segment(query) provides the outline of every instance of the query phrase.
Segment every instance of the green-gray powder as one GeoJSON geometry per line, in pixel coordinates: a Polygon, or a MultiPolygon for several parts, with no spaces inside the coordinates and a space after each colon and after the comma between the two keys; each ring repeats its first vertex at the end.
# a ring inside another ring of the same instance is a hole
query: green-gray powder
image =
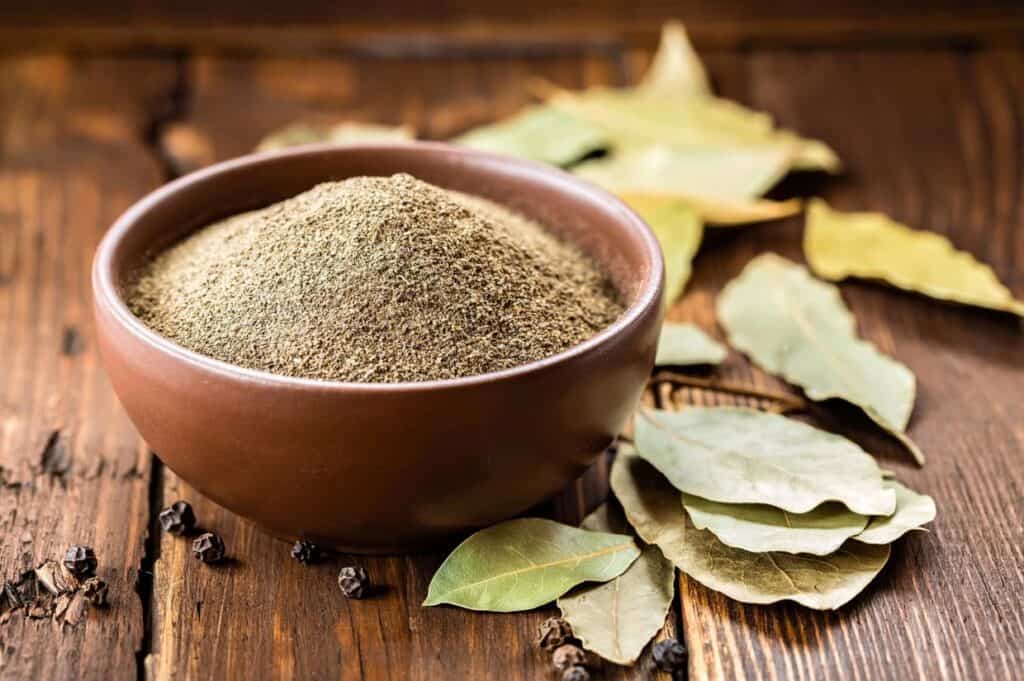
{"type": "Polygon", "coordinates": [[[605,274],[589,258],[536,223],[488,201],[436,187],[404,174],[390,177],[362,177],[322,184],[293,198],[207,226],[153,259],[129,294],[130,307],[147,325],[186,348],[236,365],[292,376],[344,381],[389,382],[455,378],[509,368],[558,353],[589,338],[612,322],[624,308],[605,274]]]}

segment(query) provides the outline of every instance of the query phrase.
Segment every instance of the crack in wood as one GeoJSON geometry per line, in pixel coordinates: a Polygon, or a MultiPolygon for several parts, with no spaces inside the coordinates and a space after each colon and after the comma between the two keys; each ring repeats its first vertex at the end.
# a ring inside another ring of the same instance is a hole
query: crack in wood
{"type": "Polygon", "coordinates": [[[62,485],[66,485],[65,476],[70,471],[72,464],[72,453],[63,436],[60,428],[53,430],[47,440],[40,454],[38,466],[38,472],[58,479],[62,485]]]}
{"type": "Polygon", "coordinates": [[[153,654],[155,609],[154,604],[154,581],[156,565],[161,553],[162,534],[158,518],[164,503],[163,489],[164,485],[163,463],[151,452],[152,460],[148,492],[148,528],[135,586],[142,608],[143,630],[142,637],[136,653],[136,669],[138,681],[145,681],[150,678],[149,668],[153,654]]]}
{"type": "Polygon", "coordinates": [[[189,73],[189,68],[192,62],[190,52],[180,51],[174,55],[174,78],[160,105],[152,114],[150,119],[144,127],[141,141],[157,161],[165,181],[173,180],[181,174],[181,169],[176,159],[167,153],[162,142],[166,130],[184,120],[187,116],[193,96],[193,89],[189,73]]]}
{"type": "MultiPolygon", "coordinates": [[[[148,484],[147,532],[141,557],[136,574],[135,590],[139,597],[142,611],[142,636],[136,651],[136,677],[141,681],[151,678],[151,670],[154,663],[154,619],[155,615],[154,592],[154,574],[161,552],[162,535],[157,517],[164,504],[163,492],[164,484],[163,463],[150,451],[151,461],[148,484]]],[[[161,99],[162,104],[153,111],[150,118],[142,128],[141,141],[156,161],[164,180],[169,181],[180,175],[181,167],[166,151],[161,142],[167,129],[176,125],[186,118],[193,95],[189,72],[192,57],[186,50],[174,53],[174,75],[172,83],[161,99]]],[[[145,473],[134,466],[122,474],[121,478],[143,478],[145,473]]]]}

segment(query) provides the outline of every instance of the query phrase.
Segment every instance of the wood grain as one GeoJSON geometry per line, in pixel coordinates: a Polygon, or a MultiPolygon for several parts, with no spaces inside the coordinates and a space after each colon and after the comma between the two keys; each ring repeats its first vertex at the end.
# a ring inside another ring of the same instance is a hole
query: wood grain
{"type": "MultiPolygon", "coordinates": [[[[405,557],[336,557],[325,564],[305,568],[289,557],[289,545],[265,535],[202,497],[167,470],[163,502],[184,498],[193,503],[201,523],[223,535],[235,562],[224,568],[210,568],[193,561],[186,540],[163,536],[155,569],[154,649],[147,666],[155,679],[233,678],[244,672],[251,679],[298,678],[397,679],[483,678],[534,679],[552,675],[548,659],[534,644],[537,627],[555,608],[522,614],[503,615],[472,613],[448,607],[421,608],[430,578],[448,551],[405,557]],[[346,601],[336,585],[337,570],[344,564],[361,564],[384,590],[367,601],[346,601]]],[[[265,134],[296,119],[318,121],[347,119],[411,125],[424,137],[446,138],[470,126],[513,112],[527,102],[526,75],[539,75],[570,87],[615,81],[619,74],[616,62],[598,56],[587,58],[400,60],[199,58],[190,65],[188,114],[173,126],[176,135],[188,128],[192,144],[166,147],[177,157],[197,146],[213,149],[218,160],[250,151],[265,134]]],[[[569,490],[536,512],[576,523],[607,494],[606,466],[604,461],[569,490]]],[[[650,678],[650,663],[635,670],[608,668],[605,679],[650,678]]]]}
{"type": "Polygon", "coordinates": [[[625,6],[617,0],[559,2],[557,8],[542,0],[508,2],[391,0],[373,3],[327,2],[280,3],[269,0],[229,0],[213,4],[197,1],[171,3],[124,0],[85,4],[71,0],[49,1],[46,13],[31,4],[9,3],[0,8],[0,36],[6,49],[70,48],[75,49],[134,49],[148,47],[259,51],[270,54],[346,49],[406,54],[451,54],[453,50],[491,51],[505,48],[564,50],[581,41],[602,42],[624,35],[650,45],[663,21],[673,18],[685,20],[699,46],[738,49],[752,44],[814,46],[900,44],[1017,44],[1024,25],[1024,8],[1012,0],[939,0],[887,3],[883,9],[869,0],[838,0],[827,3],[798,0],[758,3],[747,0],[690,0],[668,3],[658,0],[636,0],[625,6]]]}
{"type": "MultiPolygon", "coordinates": [[[[607,29],[573,42],[475,46],[434,40],[417,59],[414,45],[373,44],[329,56],[184,55],[173,58],[36,56],[0,59],[0,577],[9,578],[78,541],[95,545],[115,603],[72,629],[15,615],[0,625],[0,679],[292,679],[556,678],[532,643],[535,626],[553,609],[522,615],[489,615],[418,606],[442,554],[373,558],[340,556],[307,568],[289,558],[288,547],[207,501],[151,459],[110,392],[96,359],[88,306],[88,267],[95,241],[121,210],[167,175],[246,152],[267,132],[292,121],[349,119],[411,124],[425,137],[441,138],[514,111],[527,101],[526,75],[541,75],[567,87],[632,81],[649,61],[649,49],[607,29]],[[194,502],[201,524],[224,535],[233,561],[214,569],[194,561],[187,539],[154,535],[144,557],[146,532],[160,506],[180,497],[194,502]],[[340,565],[363,564],[383,589],[366,602],[345,601],[333,581],[340,565]],[[152,594],[139,569],[155,559],[152,594]]],[[[1024,479],[1023,328],[1008,316],[949,306],[872,284],[847,283],[841,287],[866,336],[917,372],[920,396],[910,432],[930,457],[923,470],[855,409],[829,403],[799,417],[855,438],[912,487],[935,496],[940,512],[933,530],[901,540],[887,569],[859,600],[836,613],[815,613],[793,606],[743,607],[681,576],[681,596],[662,636],[686,635],[693,679],[1012,679],[1024,665],[1024,622],[1019,605],[1024,579],[1024,479]]],[[[839,209],[879,209],[910,225],[939,231],[987,262],[1019,296],[1024,296],[1024,54],[1021,50],[767,49],[710,53],[708,63],[720,93],[774,113],[784,124],[833,144],[849,167],[843,178],[791,177],[775,192],[780,196],[820,193],[839,209]]],[[[696,322],[720,338],[713,298],[752,256],[769,249],[800,260],[801,218],[735,230],[709,230],[688,291],[669,316],[696,322]]],[[[607,493],[606,461],[537,512],[575,522],[607,493]]],[[[778,390],[789,389],[733,353],[716,376],[778,390]]],[[[661,386],[656,397],[663,407],[753,401],[661,386]]],[[[636,671],[606,668],[603,679],[657,678],[647,658],[636,671]]]]}
{"type": "Polygon", "coordinates": [[[98,362],[91,321],[89,286],[92,251],[105,228],[138,196],[161,182],[158,167],[143,143],[141,134],[170,81],[171,65],[150,59],[108,60],[45,56],[0,60],[0,292],[0,579],[11,579],[48,559],[60,559],[70,543],[93,545],[101,562],[97,573],[110,585],[111,607],[93,611],[76,627],[26,617],[24,609],[4,613],[0,631],[0,677],[7,679],[127,679],[136,677],[136,653],[143,641],[143,609],[136,591],[148,521],[150,454],[118,406],[98,362]]]}

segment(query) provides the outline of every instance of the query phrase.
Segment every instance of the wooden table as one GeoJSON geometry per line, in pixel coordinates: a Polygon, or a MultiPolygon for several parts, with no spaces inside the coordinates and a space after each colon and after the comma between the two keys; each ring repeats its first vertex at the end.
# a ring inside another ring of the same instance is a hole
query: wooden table
{"type": "MultiPolygon", "coordinates": [[[[529,100],[525,78],[537,74],[566,87],[631,83],[648,62],[657,24],[649,11],[630,24],[598,26],[591,16],[577,34],[570,18],[532,33],[475,25],[444,38],[416,31],[383,38],[327,29],[320,41],[296,41],[275,52],[270,27],[253,33],[181,28],[130,35],[111,29],[54,31],[44,48],[0,55],[0,570],[8,579],[79,542],[95,546],[113,603],[74,627],[12,613],[0,627],[0,679],[555,679],[533,644],[534,629],[553,609],[518,615],[489,615],[418,606],[443,554],[339,559],[307,568],[288,557],[288,548],[199,496],[151,455],[118,405],[99,365],[90,314],[89,259],[100,235],[129,204],[184,169],[245,153],[268,131],[297,119],[346,118],[414,126],[423,137],[440,139],[518,109],[529,100]],[[190,556],[188,542],[158,532],[155,514],[174,499],[189,499],[204,525],[222,534],[236,562],[218,569],[201,565],[190,556]],[[362,603],[344,600],[334,580],[340,562],[362,563],[387,592],[362,603]]],[[[1008,316],[946,306],[874,285],[846,283],[842,289],[866,336],[915,370],[921,390],[911,432],[930,459],[923,470],[853,410],[814,411],[815,422],[857,439],[911,486],[934,496],[940,511],[932,531],[901,540],[884,572],[860,599],[836,613],[819,613],[792,606],[740,606],[680,575],[678,599],[661,635],[686,640],[692,679],[1011,679],[1024,675],[1024,328],[1008,316]]],[[[989,263],[1018,296],[1024,296],[1024,65],[1020,12],[964,20],[905,17],[892,31],[856,31],[820,15],[787,17],[759,28],[697,22],[695,32],[720,93],[776,115],[783,124],[833,144],[849,168],[841,178],[805,177],[786,180],[777,195],[820,193],[840,209],[878,209],[912,225],[940,232],[989,263]]],[[[770,249],[799,259],[802,218],[708,235],[686,296],[670,314],[715,330],[715,294],[753,255],[770,249]]],[[[539,511],[574,523],[606,493],[606,461],[539,511]]],[[[721,375],[777,389],[782,386],[733,353],[721,375]]],[[[657,678],[647,657],[633,670],[607,668],[603,679],[657,678]]],[[[680,401],[726,401],[712,394],[649,395],[667,408],[680,401]]],[[[18,46],[21,29],[7,25],[0,32],[18,46]]]]}

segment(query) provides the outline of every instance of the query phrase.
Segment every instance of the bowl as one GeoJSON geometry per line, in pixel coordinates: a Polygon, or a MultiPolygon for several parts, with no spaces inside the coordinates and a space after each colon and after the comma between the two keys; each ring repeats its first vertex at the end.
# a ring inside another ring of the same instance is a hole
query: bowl
{"type": "Polygon", "coordinates": [[[99,349],[114,390],[140,434],[168,467],[210,499],[283,538],[305,538],[348,552],[386,553],[421,549],[445,537],[513,516],[548,498],[578,476],[613,440],[635,408],[653,363],[661,317],[663,266],[658,243],[643,221],[616,198],[562,171],[535,163],[432,142],[344,146],[316,145],[234,159],[182,177],[143,198],[118,219],[100,243],[93,264],[94,309],[99,349]],[[430,183],[491,199],[538,221],[588,253],[605,268],[628,307],[619,319],[594,337],[559,354],[507,370],[458,379],[384,384],[333,382],[288,377],[235,366],[190,351],[146,327],[126,306],[123,294],[147,259],[191,232],[220,218],[274,203],[326,181],[361,175],[388,175],[406,172],[430,183]]]}

